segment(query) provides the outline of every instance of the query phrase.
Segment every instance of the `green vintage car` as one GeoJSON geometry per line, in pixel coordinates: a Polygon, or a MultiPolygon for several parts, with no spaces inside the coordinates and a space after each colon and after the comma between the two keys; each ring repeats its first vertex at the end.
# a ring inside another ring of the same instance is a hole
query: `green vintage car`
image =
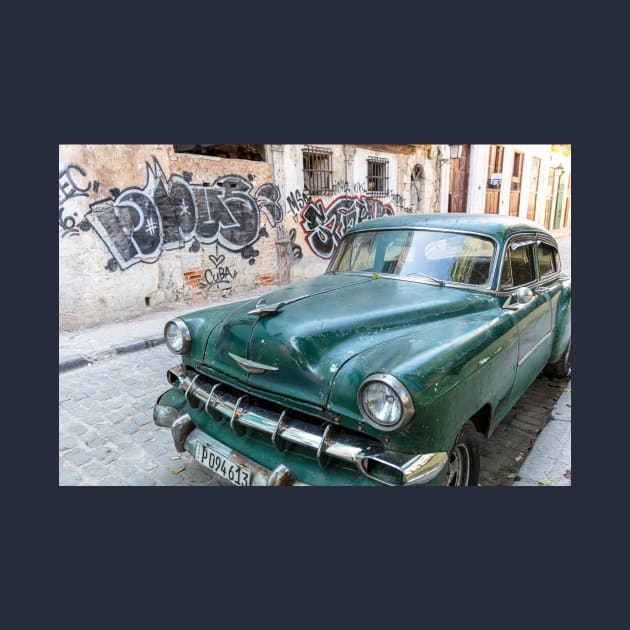
{"type": "Polygon", "coordinates": [[[477,485],[480,465],[477,434],[489,436],[543,369],[557,378],[569,374],[571,343],[571,280],[562,273],[557,244],[549,233],[531,221],[498,215],[434,214],[391,216],[358,223],[348,230],[324,275],[278,289],[261,298],[200,310],[165,324],[165,343],[182,361],[166,373],[171,388],[160,396],[154,408],[154,423],[171,429],[177,451],[188,451],[204,468],[236,485],[477,485]]]}

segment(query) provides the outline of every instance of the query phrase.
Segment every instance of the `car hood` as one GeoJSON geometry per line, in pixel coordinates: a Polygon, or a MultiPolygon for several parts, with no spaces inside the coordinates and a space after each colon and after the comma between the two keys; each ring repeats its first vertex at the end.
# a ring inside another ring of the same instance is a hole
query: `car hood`
{"type": "Polygon", "coordinates": [[[263,296],[267,307],[282,303],[275,311],[252,313],[257,307],[257,300],[246,301],[227,316],[212,330],[207,339],[204,362],[209,367],[260,390],[325,407],[335,374],[345,362],[365,350],[421,327],[425,323],[439,319],[460,317],[494,306],[491,296],[483,293],[377,276],[366,276],[347,274],[327,274],[314,279],[295,284],[263,296]],[[243,360],[269,367],[260,373],[252,372],[262,368],[245,364],[243,360]]]}

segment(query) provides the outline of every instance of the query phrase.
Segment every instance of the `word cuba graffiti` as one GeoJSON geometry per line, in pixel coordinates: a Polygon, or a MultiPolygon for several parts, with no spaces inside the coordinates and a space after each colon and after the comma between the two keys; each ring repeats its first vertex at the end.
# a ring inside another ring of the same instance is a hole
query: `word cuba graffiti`
{"type": "Polygon", "coordinates": [[[384,203],[380,200],[362,195],[342,195],[332,200],[326,208],[321,199],[314,202],[310,201],[302,209],[300,213],[300,224],[305,234],[306,241],[313,253],[321,258],[328,259],[332,257],[341,239],[348,229],[354,225],[363,221],[387,215],[394,215],[395,211],[389,203],[384,203]]]}
{"type": "Polygon", "coordinates": [[[167,181],[157,159],[153,157],[153,168],[146,162],[147,180],[143,188],[131,187],[121,191],[111,190],[113,196],[90,204],[86,218],[114,256],[106,267],[112,271],[119,267],[122,271],[139,262],[156,263],[164,250],[183,248],[191,240],[191,251],[198,251],[201,244],[216,244],[232,252],[238,252],[252,264],[259,252],[252,247],[259,238],[269,235],[262,224],[262,214],[266,215],[272,227],[282,222],[283,210],[279,203],[280,193],[276,184],[264,183],[254,193],[252,183],[240,175],[228,175],[220,177],[211,185],[190,184],[191,174],[187,172],[182,176],[173,173],[167,181]]]}
{"type": "Polygon", "coordinates": [[[209,289],[213,287],[217,287],[222,290],[224,298],[231,294],[232,288],[232,280],[239,274],[235,269],[233,272],[225,262],[225,255],[219,255],[217,250],[216,255],[208,255],[211,266],[204,271],[203,279],[199,284],[200,288],[205,288],[209,289]]]}

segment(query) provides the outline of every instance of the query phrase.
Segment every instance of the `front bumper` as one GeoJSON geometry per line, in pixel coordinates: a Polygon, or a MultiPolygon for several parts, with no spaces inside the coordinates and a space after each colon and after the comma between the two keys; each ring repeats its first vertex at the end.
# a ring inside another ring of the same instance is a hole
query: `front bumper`
{"type": "MultiPolygon", "coordinates": [[[[446,465],[448,458],[445,452],[418,454],[408,454],[387,450],[375,439],[350,433],[330,423],[322,425],[313,424],[291,416],[291,410],[286,409],[279,413],[265,408],[245,395],[239,396],[219,383],[212,383],[205,377],[180,365],[168,371],[167,378],[174,389],[183,393],[186,402],[193,410],[203,405],[204,411],[217,413],[226,420],[234,433],[241,436],[248,427],[268,435],[278,451],[283,451],[287,443],[314,450],[318,463],[323,467],[329,458],[352,463],[364,476],[386,485],[412,485],[425,484],[439,475],[446,465]]],[[[196,428],[189,414],[157,402],[154,409],[154,420],[157,425],[170,427],[177,451],[187,451],[194,456],[196,444],[200,441],[253,471],[252,485],[307,485],[298,482],[291,470],[282,464],[273,470],[263,467],[196,428]]]]}

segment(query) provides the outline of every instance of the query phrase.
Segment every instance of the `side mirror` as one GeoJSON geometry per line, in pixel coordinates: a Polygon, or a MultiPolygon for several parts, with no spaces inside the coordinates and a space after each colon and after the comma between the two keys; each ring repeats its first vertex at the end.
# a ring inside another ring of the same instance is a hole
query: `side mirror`
{"type": "Polygon", "coordinates": [[[524,304],[529,303],[533,299],[534,295],[531,289],[527,287],[520,287],[516,292],[516,299],[519,304],[524,304]]]}

